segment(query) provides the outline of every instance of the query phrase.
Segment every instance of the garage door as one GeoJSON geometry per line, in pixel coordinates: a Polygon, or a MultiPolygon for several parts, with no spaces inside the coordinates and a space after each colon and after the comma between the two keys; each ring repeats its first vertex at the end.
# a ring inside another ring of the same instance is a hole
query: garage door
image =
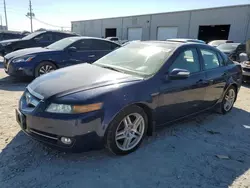
{"type": "Polygon", "coordinates": [[[142,38],[142,28],[128,28],[128,39],[129,41],[136,40],[141,40],[142,38]]]}
{"type": "Polygon", "coordinates": [[[164,40],[172,38],[177,38],[178,28],[179,27],[158,27],[157,32],[157,40],[164,40]]]}

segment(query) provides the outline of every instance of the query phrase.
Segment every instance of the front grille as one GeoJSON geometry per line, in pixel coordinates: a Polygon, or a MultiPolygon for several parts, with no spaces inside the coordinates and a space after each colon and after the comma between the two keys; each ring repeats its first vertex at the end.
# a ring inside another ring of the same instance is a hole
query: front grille
{"type": "Polygon", "coordinates": [[[243,68],[244,71],[249,72],[250,72],[250,69],[248,68],[243,68]]]}

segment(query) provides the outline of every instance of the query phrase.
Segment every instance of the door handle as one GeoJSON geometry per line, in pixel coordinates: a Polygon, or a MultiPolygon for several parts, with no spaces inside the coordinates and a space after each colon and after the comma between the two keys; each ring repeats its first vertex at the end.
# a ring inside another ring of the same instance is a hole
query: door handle
{"type": "Polygon", "coordinates": [[[229,75],[228,71],[227,73],[226,71],[225,74],[224,72],[222,76],[224,76],[224,77],[229,75]]]}
{"type": "Polygon", "coordinates": [[[91,58],[95,57],[95,55],[90,55],[87,57],[91,58]]]}
{"type": "Polygon", "coordinates": [[[200,79],[200,80],[195,83],[197,84],[203,84],[205,81],[202,79],[200,79]]]}

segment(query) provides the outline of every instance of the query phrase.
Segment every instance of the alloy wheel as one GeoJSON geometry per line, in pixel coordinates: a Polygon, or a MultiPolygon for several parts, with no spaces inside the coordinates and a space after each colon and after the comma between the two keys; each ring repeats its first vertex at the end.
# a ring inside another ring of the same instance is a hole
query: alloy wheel
{"type": "Polygon", "coordinates": [[[232,107],[235,101],[236,94],[234,89],[231,88],[231,90],[230,88],[225,96],[224,109],[225,111],[229,111],[232,107]]]}
{"type": "Polygon", "coordinates": [[[117,147],[123,151],[127,151],[132,149],[137,146],[138,142],[139,143],[143,136],[145,128],[145,121],[143,117],[138,113],[132,113],[123,118],[116,130],[115,139],[117,147]]]}
{"type": "Polygon", "coordinates": [[[44,65],[40,67],[39,71],[39,75],[41,75],[51,72],[55,70],[53,66],[49,65],[44,65]]]}

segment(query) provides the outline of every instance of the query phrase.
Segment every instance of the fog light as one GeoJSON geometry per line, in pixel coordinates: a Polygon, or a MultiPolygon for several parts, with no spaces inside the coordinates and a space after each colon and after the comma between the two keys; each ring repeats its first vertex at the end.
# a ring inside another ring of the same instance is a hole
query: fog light
{"type": "Polygon", "coordinates": [[[61,137],[61,142],[65,144],[70,145],[72,142],[73,141],[69,138],[65,137],[61,137]]]}

